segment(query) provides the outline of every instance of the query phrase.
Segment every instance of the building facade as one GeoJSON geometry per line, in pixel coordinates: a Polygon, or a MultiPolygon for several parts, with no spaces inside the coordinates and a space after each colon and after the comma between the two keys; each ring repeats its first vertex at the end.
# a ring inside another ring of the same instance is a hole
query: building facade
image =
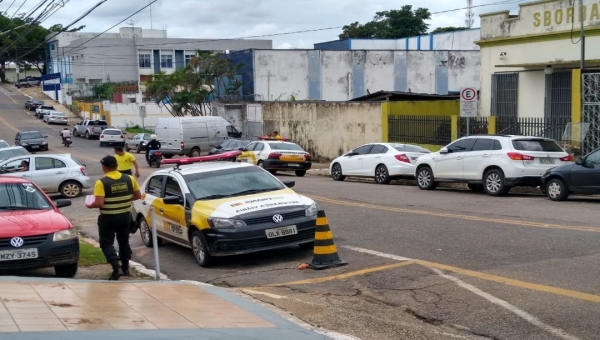
{"type": "Polygon", "coordinates": [[[346,101],[379,91],[396,91],[435,94],[446,94],[459,91],[461,87],[472,86],[479,86],[479,51],[408,51],[386,50],[354,50],[350,51],[328,50],[257,50],[237,51],[226,56],[233,62],[243,64],[240,74],[243,84],[243,92],[247,95],[254,95],[259,100],[267,101],[286,100],[307,100],[346,101]]]}

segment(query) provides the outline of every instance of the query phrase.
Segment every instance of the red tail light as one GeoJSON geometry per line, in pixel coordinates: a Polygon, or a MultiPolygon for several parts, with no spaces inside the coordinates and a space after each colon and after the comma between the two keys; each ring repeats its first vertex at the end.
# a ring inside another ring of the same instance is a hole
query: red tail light
{"type": "Polygon", "coordinates": [[[269,154],[268,158],[271,159],[278,159],[283,155],[280,153],[272,153],[270,154],[269,154]]]}
{"type": "Polygon", "coordinates": [[[513,160],[521,160],[526,161],[524,160],[531,161],[535,159],[535,157],[534,157],[514,152],[510,152],[506,154],[509,155],[507,156],[513,160]]]}
{"type": "Polygon", "coordinates": [[[86,176],[85,169],[85,167],[81,167],[80,170],[83,176],[86,176]]]}
{"type": "Polygon", "coordinates": [[[568,156],[560,158],[560,161],[569,162],[573,161],[573,157],[570,153],[568,156]]]}
{"type": "Polygon", "coordinates": [[[162,152],[158,151],[157,150],[154,154],[155,156],[160,157],[162,156],[162,152]]]}
{"type": "Polygon", "coordinates": [[[100,138],[104,138],[104,137],[103,133],[100,137],[100,138]]]}
{"type": "Polygon", "coordinates": [[[184,149],[184,145],[185,145],[183,141],[181,141],[180,144],[181,151],[182,150],[184,149]]]}
{"type": "Polygon", "coordinates": [[[399,161],[407,163],[410,163],[410,161],[408,157],[404,154],[398,154],[400,155],[395,155],[395,158],[399,161]]]}
{"type": "Polygon", "coordinates": [[[120,135],[120,138],[123,138],[123,135],[120,135]]]}
{"type": "Polygon", "coordinates": [[[312,156],[310,154],[306,154],[305,156],[305,160],[309,161],[312,160],[312,156]]]}

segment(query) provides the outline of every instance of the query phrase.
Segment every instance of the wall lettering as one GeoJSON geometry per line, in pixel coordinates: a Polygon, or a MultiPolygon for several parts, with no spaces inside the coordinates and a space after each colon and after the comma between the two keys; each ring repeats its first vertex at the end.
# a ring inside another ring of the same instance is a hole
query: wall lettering
{"type": "Polygon", "coordinates": [[[579,7],[567,7],[565,16],[565,9],[547,10],[533,13],[533,27],[539,27],[543,24],[546,27],[554,25],[560,25],[564,23],[568,24],[572,24],[572,23],[590,20],[600,20],[600,6],[597,2],[591,5],[591,9],[588,17],[588,6],[583,5],[583,13],[580,15],[579,7]],[[575,19],[577,16],[577,22],[575,19]]]}

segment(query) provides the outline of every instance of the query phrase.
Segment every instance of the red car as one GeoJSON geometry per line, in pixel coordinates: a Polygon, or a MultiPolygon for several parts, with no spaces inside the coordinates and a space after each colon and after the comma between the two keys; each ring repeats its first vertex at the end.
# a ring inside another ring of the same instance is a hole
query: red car
{"type": "Polygon", "coordinates": [[[71,206],[71,201],[67,199],[60,199],[54,203],[37,185],[23,178],[9,177],[0,177],[0,271],[18,271],[54,267],[57,276],[67,278],[74,277],[77,272],[79,256],[79,240],[77,231],[68,219],[57,208],[71,206]]]}

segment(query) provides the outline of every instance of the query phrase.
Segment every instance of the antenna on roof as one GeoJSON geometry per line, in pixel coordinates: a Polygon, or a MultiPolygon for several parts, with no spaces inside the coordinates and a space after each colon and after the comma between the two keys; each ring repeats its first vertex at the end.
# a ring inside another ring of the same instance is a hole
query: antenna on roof
{"type": "Polygon", "coordinates": [[[465,25],[467,28],[471,28],[473,26],[474,22],[473,2],[473,0],[467,0],[467,7],[466,12],[465,25]]]}
{"type": "Polygon", "coordinates": [[[134,27],[137,22],[133,20],[131,20],[126,24],[129,25],[132,27],[134,27]]]}

